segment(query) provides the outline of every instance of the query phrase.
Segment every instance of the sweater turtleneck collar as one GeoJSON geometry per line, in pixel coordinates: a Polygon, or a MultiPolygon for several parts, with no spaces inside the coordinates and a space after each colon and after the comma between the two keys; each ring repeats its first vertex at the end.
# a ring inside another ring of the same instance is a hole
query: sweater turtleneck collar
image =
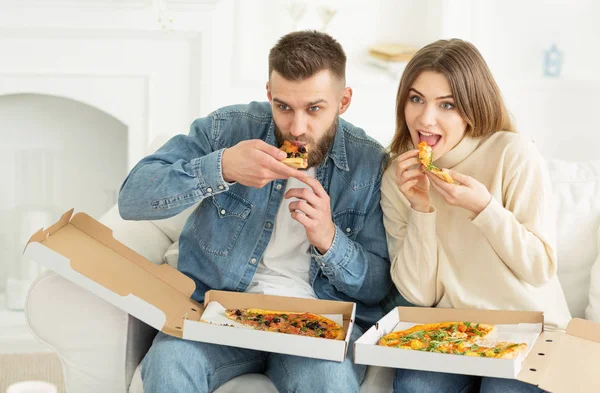
{"type": "Polygon", "coordinates": [[[482,140],[481,138],[472,138],[468,136],[464,136],[462,140],[451,150],[444,155],[440,159],[436,159],[434,154],[434,163],[439,169],[446,168],[450,169],[459,164],[471,154],[480,144],[482,140]]]}

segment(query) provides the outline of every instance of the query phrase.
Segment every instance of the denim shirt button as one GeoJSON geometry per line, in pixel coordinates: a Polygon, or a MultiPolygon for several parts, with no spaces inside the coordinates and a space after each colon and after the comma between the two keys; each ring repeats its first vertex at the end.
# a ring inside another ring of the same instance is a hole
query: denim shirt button
{"type": "Polygon", "coordinates": [[[220,190],[224,190],[225,187],[221,185],[219,185],[218,188],[220,190]]]}
{"type": "Polygon", "coordinates": [[[220,211],[221,215],[225,215],[226,214],[226,210],[223,209],[220,211]]]}
{"type": "Polygon", "coordinates": [[[346,228],[346,232],[349,233],[351,232],[351,228],[347,227],[349,228],[346,228]]]}
{"type": "Polygon", "coordinates": [[[272,223],[270,222],[266,222],[265,227],[268,229],[272,228],[272,223]]]}
{"type": "Polygon", "coordinates": [[[257,263],[257,259],[255,258],[253,258],[250,260],[251,264],[255,265],[257,263]]]}
{"type": "Polygon", "coordinates": [[[212,191],[212,188],[208,187],[210,188],[208,188],[205,190],[209,193],[212,193],[213,189],[212,191]]]}
{"type": "Polygon", "coordinates": [[[277,184],[276,186],[276,190],[281,190],[282,186],[281,184],[277,184]]]}

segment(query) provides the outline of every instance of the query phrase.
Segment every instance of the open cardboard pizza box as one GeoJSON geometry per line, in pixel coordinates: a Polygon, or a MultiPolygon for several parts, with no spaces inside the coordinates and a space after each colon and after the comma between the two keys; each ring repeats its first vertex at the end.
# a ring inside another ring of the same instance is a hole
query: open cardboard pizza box
{"type": "Polygon", "coordinates": [[[566,333],[543,331],[543,313],[523,311],[497,311],[465,309],[424,308],[418,307],[398,307],[392,310],[355,342],[355,363],[388,367],[516,379],[539,386],[543,390],[556,393],[587,392],[600,392],[600,381],[598,377],[600,361],[600,325],[583,319],[574,319],[569,323],[566,333]],[[528,330],[538,329],[537,338],[524,359],[496,359],[464,356],[391,348],[376,345],[380,338],[393,331],[400,322],[424,323],[449,322],[452,321],[468,321],[498,325],[518,325],[528,330]]]}
{"type": "Polygon", "coordinates": [[[84,213],[74,214],[70,209],[57,223],[45,230],[40,230],[32,236],[27,245],[24,254],[41,265],[52,270],[155,328],[169,335],[191,340],[336,361],[344,361],[355,318],[355,303],[343,302],[218,291],[206,292],[204,306],[190,298],[196,288],[193,280],[167,264],[156,265],[115,239],[110,229],[84,213]],[[216,301],[226,308],[256,308],[294,312],[311,312],[317,314],[341,314],[346,335],[345,340],[333,340],[237,328],[200,322],[203,312],[210,301],[216,301]]]}

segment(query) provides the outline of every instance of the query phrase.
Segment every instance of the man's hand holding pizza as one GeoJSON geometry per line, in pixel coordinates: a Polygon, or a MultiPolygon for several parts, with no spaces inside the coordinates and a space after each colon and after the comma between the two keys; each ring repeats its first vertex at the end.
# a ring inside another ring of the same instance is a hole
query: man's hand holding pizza
{"type": "Polygon", "coordinates": [[[280,150],[276,147],[268,144],[261,140],[248,140],[240,142],[224,151],[222,159],[222,172],[224,180],[228,182],[237,182],[246,186],[257,188],[261,188],[272,181],[278,179],[286,179],[296,174],[297,170],[281,162],[281,160],[287,157],[286,153],[280,150]]]}
{"type": "Polygon", "coordinates": [[[315,179],[308,176],[305,172],[295,171],[293,176],[309,186],[311,188],[294,188],[287,191],[284,197],[285,199],[294,198],[299,199],[290,203],[289,208],[292,218],[304,226],[309,241],[321,254],[325,254],[332,245],[335,234],[335,225],[332,220],[329,196],[320,183],[315,179]]]}

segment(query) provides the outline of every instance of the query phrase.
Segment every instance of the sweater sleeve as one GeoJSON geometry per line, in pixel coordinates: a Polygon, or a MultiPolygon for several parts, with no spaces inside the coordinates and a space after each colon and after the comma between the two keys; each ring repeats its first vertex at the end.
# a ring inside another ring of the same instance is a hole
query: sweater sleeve
{"type": "Polygon", "coordinates": [[[513,156],[504,158],[505,171],[503,181],[503,202],[493,198],[485,209],[473,219],[472,223],[480,229],[500,258],[519,279],[539,288],[550,280],[557,270],[557,258],[554,246],[556,239],[556,226],[549,175],[545,169],[542,158],[533,143],[527,143],[520,149],[513,149],[505,154],[513,156]]]}
{"type": "Polygon", "coordinates": [[[442,295],[437,293],[438,255],[438,245],[436,233],[436,212],[424,213],[414,210],[398,188],[394,180],[395,168],[393,162],[384,175],[382,182],[381,201],[388,244],[388,249],[391,262],[391,277],[401,295],[412,304],[423,306],[432,306],[438,303],[442,295]]]}

